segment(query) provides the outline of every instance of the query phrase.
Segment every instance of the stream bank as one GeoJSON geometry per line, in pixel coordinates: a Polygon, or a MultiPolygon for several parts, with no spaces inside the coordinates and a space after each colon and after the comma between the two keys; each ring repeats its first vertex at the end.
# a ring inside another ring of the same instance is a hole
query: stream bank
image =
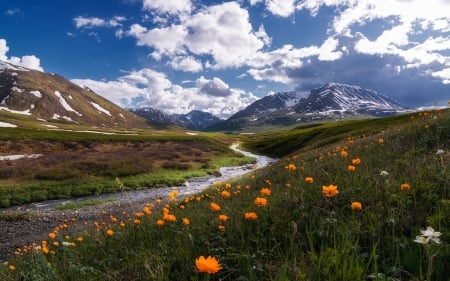
{"type": "Polygon", "coordinates": [[[224,167],[220,168],[220,176],[208,176],[190,179],[185,182],[183,186],[178,186],[158,188],[153,188],[94,196],[70,199],[55,200],[33,203],[1,209],[1,212],[7,211],[18,212],[30,212],[34,214],[31,218],[22,220],[8,220],[0,219],[0,261],[4,261],[11,257],[15,249],[40,241],[47,238],[47,234],[52,231],[55,227],[64,223],[64,220],[69,220],[71,224],[70,228],[79,232],[92,226],[94,221],[104,221],[110,215],[119,216],[124,212],[133,213],[141,210],[146,203],[151,202],[159,198],[166,198],[170,191],[177,190],[180,198],[201,192],[211,186],[217,181],[223,182],[245,174],[249,172],[266,166],[276,161],[276,159],[247,152],[239,149],[237,144],[233,144],[230,148],[248,157],[255,158],[255,163],[232,167],[224,167]],[[55,207],[72,202],[80,202],[91,199],[96,199],[108,201],[99,205],[85,207],[75,210],[59,210],[55,207]]]}

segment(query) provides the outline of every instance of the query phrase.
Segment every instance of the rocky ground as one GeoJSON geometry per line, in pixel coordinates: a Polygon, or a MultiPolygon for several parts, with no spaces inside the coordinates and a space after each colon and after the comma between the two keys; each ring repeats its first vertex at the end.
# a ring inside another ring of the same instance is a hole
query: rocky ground
{"type": "Polygon", "coordinates": [[[61,225],[66,221],[69,226],[68,231],[73,232],[73,235],[80,234],[85,231],[94,230],[94,222],[101,222],[107,220],[110,215],[120,218],[124,211],[128,214],[133,214],[138,211],[141,211],[146,203],[151,202],[152,198],[143,198],[125,202],[123,201],[109,202],[94,206],[85,207],[75,210],[59,210],[55,209],[49,210],[38,210],[29,212],[13,210],[0,210],[2,214],[0,217],[0,261],[6,261],[12,257],[17,249],[35,243],[40,244],[41,240],[48,239],[48,233],[52,232],[56,227],[61,225]]]}

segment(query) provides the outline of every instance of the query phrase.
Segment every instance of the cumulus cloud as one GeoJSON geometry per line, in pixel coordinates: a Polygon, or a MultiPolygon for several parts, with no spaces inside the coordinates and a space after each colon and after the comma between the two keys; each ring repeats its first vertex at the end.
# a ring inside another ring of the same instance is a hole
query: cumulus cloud
{"type": "Polygon", "coordinates": [[[333,81],[359,85],[379,90],[412,105],[425,101],[423,97],[424,91],[433,92],[437,101],[445,100],[443,86],[450,84],[450,13],[450,2],[439,0],[416,0],[412,1],[400,0],[387,1],[369,0],[318,0],[286,1],[266,0],[249,0],[251,5],[264,4],[269,12],[278,16],[289,16],[295,10],[308,10],[312,17],[316,17],[324,7],[334,9],[335,15],[330,24],[327,32],[328,38],[323,41],[321,45],[312,45],[305,47],[285,45],[269,51],[259,51],[248,64],[250,68],[247,73],[257,81],[273,81],[295,86],[301,91],[333,81]]]}
{"type": "Polygon", "coordinates": [[[239,67],[245,65],[255,53],[262,49],[270,40],[263,27],[254,32],[249,20],[249,14],[247,10],[240,7],[237,2],[226,2],[221,4],[204,7],[192,13],[181,18],[178,24],[173,23],[148,29],[140,24],[134,24],[130,28],[127,34],[137,39],[138,45],[151,47],[153,49],[151,56],[156,59],[160,59],[165,55],[169,60],[178,59],[178,55],[193,55],[205,60],[201,62],[205,65],[214,69],[219,69],[239,67]]]}
{"type": "Polygon", "coordinates": [[[44,71],[40,64],[40,59],[37,57],[33,55],[27,55],[20,57],[13,56],[9,58],[6,54],[9,50],[9,48],[5,39],[0,39],[0,60],[2,60],[10,63],[16,65],[21,66],[32,69],[42,71],[44,71]]]}
{"type": "Polygon", "coordinates": [[[208,79],[201,77],[195,81],[194,86],[189,88],[174,84],[169,80],[165,74],[149,69],[140,69],[142,70],[130,72],[114,81],[96,81],[88,79],[74,79],[71,81],[82,86],[86,86],[115,103],[123,107],[134,108],[147,106],[159,109],[170,114],[181,113],[187,113],[193,110],[199,110],[209,112],[221,118],[226,118],[257,100],[257,97],[250,93],[240,90],[231,88],[225,82],[218,78],[208,79]]]}
{"type": "Polygon", "coordinates": [[[192,4],[190,0],[144,0],[143,2],[143,6],[145,10],[155,11],[155,12],[159,13],[176,14],[180,14],[189,13],[192,9],[192,4]]]}

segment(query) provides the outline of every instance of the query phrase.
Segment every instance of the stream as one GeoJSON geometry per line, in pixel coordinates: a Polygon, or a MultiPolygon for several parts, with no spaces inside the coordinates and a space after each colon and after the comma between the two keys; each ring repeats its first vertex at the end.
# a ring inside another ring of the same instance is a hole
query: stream
{"type": "Polygon", "coordinates": [[[8,210],[23,211],[49,211],[54,209],[58,206],[69,203],[77,203],[92,199],[105,200],[110,200],[116,203],[127,202],[139,200],[144,200],[161,198],[165,198],[171,191],[176,190],[179,192],[178,196],[186,196],[198,193],[206,189],[218,181],[224,182],[231,179],[245,174],[256,169],[259,169],[266,166],[271,163],[275,162],[278,160],[265,156],[257,155],[250,152],[244,151],[238,148],[238,144],[233,144],[230,148],[244,155],[255,159],[255,163],[238,166],[219,168],[220,176],[208,176],[193,178],[188,180],[181,186],[154,188],[97,195],[71,199],[48,200],[48,201],[32,203],[19,206],[15,206],[7,208],[8,210]]]}

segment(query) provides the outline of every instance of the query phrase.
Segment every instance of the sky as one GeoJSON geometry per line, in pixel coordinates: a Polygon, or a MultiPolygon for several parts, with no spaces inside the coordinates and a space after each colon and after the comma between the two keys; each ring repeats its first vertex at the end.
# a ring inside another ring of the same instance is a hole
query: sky
{"type": "Polygon", "coordinates": [[[450,0],[238,0],[234,1],[180,0],[26,0],[17,1],[0,0],[0,60],[47,72],[59,74],[80,85],[86,86],[113,102],[125,108],[153,107],[170,114],[202,110],[224,119],[262,97],[279,92],[298,91],[306,96],[310,90],[331,82],[360,86],[386,95],[411,108],[423,106],[446,106],[450,98],[450,0]]]}

